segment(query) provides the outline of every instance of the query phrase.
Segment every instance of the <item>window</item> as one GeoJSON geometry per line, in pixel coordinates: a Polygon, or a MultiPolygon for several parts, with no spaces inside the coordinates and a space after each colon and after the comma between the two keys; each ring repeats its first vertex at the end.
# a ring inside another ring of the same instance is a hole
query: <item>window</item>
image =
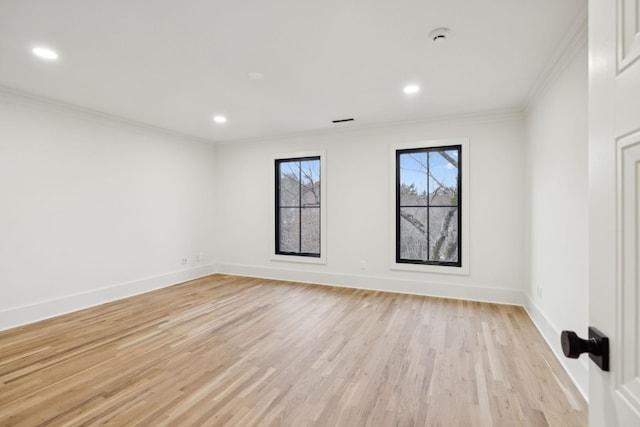
{"type": "Polygon", "coordinates": [[[275,254],[280,255],[292,255],[296,256],[320,258],[322,247],[322,236],[321,205],[322,201],[321,182],[321,156],[316,156],[281,159],[275,159],[275,254]]]}
{"type": "Polygon", "coordinates": [[[395,263],[420,264],[453,267],[460,267],[462,263],[461,251],[462,247],[462,145],[450,145],[395,150],[395,222],[395,263]]]}

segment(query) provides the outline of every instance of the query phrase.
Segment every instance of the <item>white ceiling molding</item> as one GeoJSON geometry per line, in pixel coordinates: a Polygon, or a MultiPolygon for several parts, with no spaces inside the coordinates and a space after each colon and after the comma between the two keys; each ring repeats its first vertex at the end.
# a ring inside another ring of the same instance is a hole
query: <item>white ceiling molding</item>
{"type": "Polygon", "coordinates": [[[558,46],[556,51],[547,64],[527,95],[523,103],[522,110],[526,111],[534,102],[556,79],[571,61],[583,46],[587,43],[588,35],[588,14],[586,6],[579,16],[575,21],[568,31],[566,36],[558,46]]]}
{"type": "Polygon", "coordinates": [[[37,108],[44,108],[58,113],[79,116],[94,120],[102,120],[110,122],[117,125],[123,125],[130,128],[156,133],[183,140],[187,142],[211,145],[215,144],[215,141],[197,137],[169,129],[135,121],[125,117],[106,113],[77,105],[63,102],[58,100],[0,85],[0,101],[7,100],[24,105],[37,108]]]}
{"type": "Polygon", "coordinates": [[[432,117],[417,120],[413,120],[390,122],[371,124],[350,125],[347,127],[313,130],[295,133],[263,137],[250,138],[216,143],[216,145],[222,145],[266,143],[280,141],[286,141],[319,136],[328,136],[353,134],[392,128],[404,128],[412,126],[434,126],[448,123],[452,123],[468,125],[475,124],[500,122],[523,118],[523,111],[519,108],[514,108],[463,114],[432,117]]]}

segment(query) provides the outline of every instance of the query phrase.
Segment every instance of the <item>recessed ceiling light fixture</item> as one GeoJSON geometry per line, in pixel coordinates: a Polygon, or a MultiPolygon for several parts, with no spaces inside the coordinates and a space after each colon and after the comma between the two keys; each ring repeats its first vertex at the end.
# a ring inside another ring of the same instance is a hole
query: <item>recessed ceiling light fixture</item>
{"type": "Polygon", "coordinates": [[[263,79],[264,75],[262,73],[253,71],[255,72],[251,72],[248,74],[249,78],[253,79],[254,80],[259,80],[263,79]]]}
{"type": "Polygon", "coordinates": [[[51,49],[44,47],[38,46],[40,47],[35,47],[32,49],[32,53],[38,57],[43,59],[50,60],[56,60],[60,57],[59,56],[57,52],[51,49]]]}
{"type": "Polygon", "coordinates": [[[404,87],[403,92],[406,94],[414,94],[420,91],[420,87],[417,85],[413,84],[409,84],[404,87]]]}
{"type": "Polygon", "coordinates": [[[222,124],[227,122],[227,118],[225,116],[219,115],[217,115],[213,117],[213,120],[215,123],[222,124]]]}

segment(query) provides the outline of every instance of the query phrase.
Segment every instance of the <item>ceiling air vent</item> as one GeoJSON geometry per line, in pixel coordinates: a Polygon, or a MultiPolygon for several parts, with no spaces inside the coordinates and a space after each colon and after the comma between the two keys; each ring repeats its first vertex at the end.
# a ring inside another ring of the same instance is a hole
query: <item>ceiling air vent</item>
{"type": "Polygon", "coordinates": [[[332,123],[340,123],[354,121],[354,118],[348,118],[346,119],[332,120],[332,123]]]}

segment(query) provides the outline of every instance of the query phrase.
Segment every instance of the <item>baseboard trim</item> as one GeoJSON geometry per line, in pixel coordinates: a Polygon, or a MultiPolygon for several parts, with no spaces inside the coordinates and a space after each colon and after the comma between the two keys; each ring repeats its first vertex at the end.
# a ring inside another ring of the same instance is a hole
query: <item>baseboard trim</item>
{"type": "Polygon", "coordinates": [[[4,330],[87,308],[124,298],[144,293],[209,275],[215,272],[219,268],[214,264],[210,264],[159,275],[144,278],[71,295],[27,305],[0,310],[0,330],[4,330]]]}
{"type": "Polygon", "coordinates": [[[446,283],[440,283],[428,280],[422,280],[337,273],[332,273],[302,270],[234,264],[219,264],[217,272],[231,275],[271,279],[359,289],[448,298],[505,304],[522,306],[525,301],[523,291],[505,288],[494,288],[446,283]]]}
{"type": "Polygon", "coordinates": [[[527,294],[524,307],[527,313],[536,327],[551,349],[553,353],[578,389],[587,403],[588,403],[589,366],[587,361],[583,359],[575,360],[570,360],[565,357],[561,349],[560,338],[561,331],[550,321],[544,313],[527,294]]]}
{"type": "Polygon", "coordinates": [[[61,315],[170,286],[216,273],[314,284],[359,289],[477,301],[523,306],[528,315],[556,357],[584,398],[588,403],[588,364],[583,361],[569,361],[563,356],[559,341],[560,331],[547,317],[528,295],[521,291],[512,289],[462,285],[429,281],[360,275],[331,273],[233,264],[210,264],[122,283],[112,286],[27,305],[0,310],[0,331],[61,315]]]}

